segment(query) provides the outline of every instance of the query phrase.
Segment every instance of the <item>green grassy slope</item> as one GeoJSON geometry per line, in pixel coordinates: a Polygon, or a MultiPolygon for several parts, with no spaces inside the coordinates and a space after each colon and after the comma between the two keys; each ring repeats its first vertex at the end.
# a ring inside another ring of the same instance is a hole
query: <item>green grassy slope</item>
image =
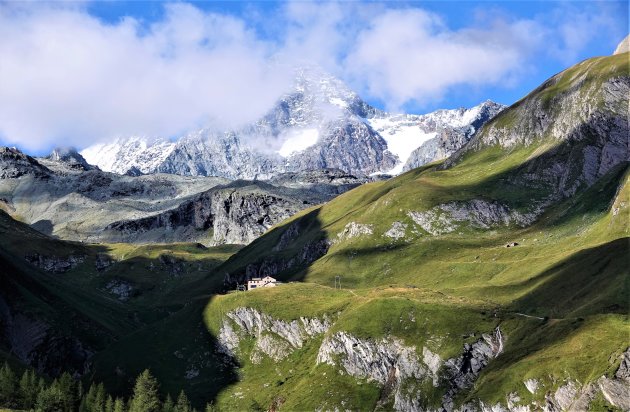
{"type": "MultiPolygon", "coordinates": [[[[318,208],[302,212],[272,230],[230,258],[218,271],[243,278],[249,267],[270,267],[269,262],[286,262],[299,255],[310,242],[326,238],[333,243],[327,253],[313,263],[282,270],[275,277],[290,283],[274,289],[215,297],[206,305],[206,325],[215,337],[227,312],[239,307],[254,307],[274,317],[289,321],[301,317],[332,316],[337,322],[327,336],[341,330],[372,340],[393,336],[420,349],[425,345],[445,359],[456,355],[472,334],[476,336],[499,325],[507,337],[504,353],[483,372],[473,388],[459,395],[458,402],[479,398],[487,402],[504,402],[508,393],[515,392],[526,402],[533,398],[522,382],[535,377],[545,389],[537,394],[537,399],[570,380],[585,383],[614,372],[630,338],[630,287],[630,175],[628,162],[617,165],[588,188],[583,184],[570,199],[559,195],[552,178],[536,184],[522,178],[545,162],[570,162],[586,143],[582,141],[552,142],[540,141],[529,145],[518,144],[507,149],[483,145],[460,156],[456,164],[446,168],[435,164],[411,171],[393,179],[361,186],[318,208]],[[482,229],[465,220],[449,233],[432,235],[415,223],[408,212],[425,212],[445,203],[478,200],[503,205],[512,211],[527,213],[551,196],[555,196],[534,224],[524,227],[511,223],[482,229]],[[337,236],[351,223],[370,225],[372,233],[341,240],[337,236]],[[397,240],[384,235],[396,221],[405,225],[405,235],[397,240]],[[297,227],[300,235],[280,249],[282,236],[297,227]],[[333,290],[336,275],[341,277],[343,291],[333,290]],[[409,312],[424,323],[407,322],[409,312]],[[519,246],[506,248],[513,241],[519,246]]],[[[249,360],[252,341],[241,343],[239,381],[218,395],[219,406],[239,410],[258,405],[266,408],[281,399],[287,409],[313,409],[322,406],[364,410],[375,408],[382,393],[371,383],[355,381],[327,366],[315,364],[320,337],[277,364],[268,359],[258,366],[249,360]],[[359,400],[352,398],[348,393],[363,393],[359,400]]],[[[553,98],[566,92],[570,80],[582,76],[581,87],[596,88],[612,77],[629,75],[627,55],[585,61],[533,92],[533,96],[553,98]]],[[[511,127],[505,119],[521,119],[521,101],[494,121],[502,127],[511,127]]],[[[440,388],[427,388],[425,405],[439,405],[440,388]]]]}

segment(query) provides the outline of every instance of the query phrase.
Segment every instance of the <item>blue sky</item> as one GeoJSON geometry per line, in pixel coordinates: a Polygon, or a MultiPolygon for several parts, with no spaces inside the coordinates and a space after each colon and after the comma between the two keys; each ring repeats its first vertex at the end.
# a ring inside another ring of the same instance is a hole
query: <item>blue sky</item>
{"type": "Polygon", "coordinates": [[[340,78],[373,105],[387,110],[423,113],[440,108],[470,107],[488,99],[511,105],[550,76],[586,58],[611,54],[618,42],[628,34],[628,2],[605,1],[535,1],[323,2],[148,2],[83,2],[45,3],[0,2],[0,55],[0,142],[39,152],[64,142],[81,147],[123,135],[136,134],[171,136],[208,124],[233,125],[260,117],[290,85],[293,66],[316,65],[340,78]]]}

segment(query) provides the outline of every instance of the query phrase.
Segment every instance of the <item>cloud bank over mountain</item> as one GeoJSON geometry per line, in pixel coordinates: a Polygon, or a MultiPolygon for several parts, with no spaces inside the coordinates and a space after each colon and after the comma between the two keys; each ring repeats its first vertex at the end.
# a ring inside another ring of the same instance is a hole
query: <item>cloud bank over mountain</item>
{"type": "Polygon", "coordinates": [[[472,16],[468,25],[454,27],[441,15],[416,7],[395,7],[379,4],[294,2],[281,5],[273,15],[237,14],[204,10],[187,3],[164,4],[164,14],[153,20],[125,17],[111,23],[91,14],[85,4],[24,4],[0,3],[0,143],[17,144],[28,150],[41,150],[60,142],[81,147],[123,135],[175,136],[197,126],[235,127],[258,118],[270,108],[292,84],[295,66],[317,65],[349,82],[359,93],[391,110],[400,110],[410,103],[420,104],[442,99],[449,91],[461,86],[476,87],[513,84],[528,73],[533,56],[570,60],[598,36],[615,30],[624,23],[603,6],[590,10],[565,8],[536,18],[518,18],[491,11],[472,16]],[[572,25],[576,18],[585,24],[572,25]]]}

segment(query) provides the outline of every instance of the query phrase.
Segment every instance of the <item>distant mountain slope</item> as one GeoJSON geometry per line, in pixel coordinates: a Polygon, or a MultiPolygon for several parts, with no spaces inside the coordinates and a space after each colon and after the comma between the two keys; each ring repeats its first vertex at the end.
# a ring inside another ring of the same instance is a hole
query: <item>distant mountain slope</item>
{"type": "Polygon", "coordinates": [[[101,241],[132,242],[200,242],[207,245],[230,243],[247,244],[274,225],[303,209],[327,201],[348,190],[373,179],[348,174],[336,169],[329,169],[278,175],[271,181],[229,181],[222,178],[198,176],[194,177],[169,174],[155,174],[145,175],[134,173],[119,175],[102,171],[90,165],[76,151],[56,149],[49,157],[34,159],[15,149],[0,148],[0,194],[0,208],[28,223],[41,232],[68,240],[97,242],[101,241]]]}
{"type": "Polygon", "coordinates": [[[465,139],[450,144],[458,148],[469,139],[473,132],[504,107],[495,103],[486,102],[472,109],[441,110],[427,115],[393,115],[371,107],[339,80],[316,69],[310,68],[297,71],[294,87],[260,120],[237,130],[225,131],[203,129],[189,133],[174,142],[140,137],[122,138],[108,144],[100,144],[83,150],[82,154],[88,161],[104,170],[122,174],[134,166],[144,173],[158,172],[197,176],[218,176],[234,179],[267,179],[279,173],[334,168],[353,174],[399,173],[412,151],[443,128],[461,129],[465,139]]]}
{"type": "Polygon", "coordinates": [[[258,238],[218,268],[228,288],[251,277],[269,275],[289,283],[273,289],[214,297],[205,312],[207,327],[219,341],[218,349],[238,367],[239,382],[226,388],[217,399],[218,408],[242,409],[255,402],[265,409],[281,402],[286,408],[300,410],[344,408],[362,410],[439,411],[630,410],[630,353],[627,338],[630,295],[627,286],[630,239],[630,171],[628,113],[630,93],[630,61],[627,54],[587,60],[557,75],[487,124],[453,157],[440,164],[414,169],[391,180],[363,185],[318,208],[302,212],[258,238]]]}

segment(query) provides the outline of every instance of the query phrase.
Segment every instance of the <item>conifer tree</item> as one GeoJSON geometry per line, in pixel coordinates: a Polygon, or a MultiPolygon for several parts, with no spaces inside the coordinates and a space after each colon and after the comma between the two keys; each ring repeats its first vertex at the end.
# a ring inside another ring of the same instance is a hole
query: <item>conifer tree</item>
{"type": "Polygon", "coordinates": [[[17,402],[17,380],[16,376],[7,363],[0,369],[0,406],[8,407],[12,407],[16,406],[17,402]]]}
{"type": "Polygon", "coordinates": [[[90,412],[104,412],[105,410],[106,397],[104,387],[105,386],[101,383],[97,385],[94,401],[92,408],[90,412]]]}
{"type": "Polygon", "coordinates": [[[179,395],[177,401],[175,408],[175,412],[191,412],[191,406],[189,401],[184,391],[182,390],[179,395]]]}
{"type": "Polygon", "coordinates": [[[156,380],[152,375],[149,370],[144,370],[138,377],[135,384],[133,396],[130,402],[129,408],[129,412],[161,412],[160,403],[158,395],[158,384],[156,380]]]}
{"type": "Polygon", "coordinates": [[[64,372],[61,376],[56,383],[59,390],[62,394],[64,403],[64,409],[68,411],[75,411],[78,403],[77,395],[76,384],[75,380],[71,377],[69,373],[64,372]]]}
{"type": "Polygon", "coordinates": [[[30,370],[26,370],[23,374],[20,380],[19,385],[18,392],[20,400],[20,406],[22,409],[29,410],[35,407],[36,402],[38,394],[40,391],[40,385],[34,371],[30,370]]]}
{"type": "Polygon", "coordinates": [[[163,405],[162,411],[165,412],[174,412],[175,410],[175,405],[171,396],[170,393],[168,393],[165,401],[163,405]]]}
{"type": "Polygon", "coordinates": [[[36,412],[65,412],[67,411],[64,407],[65,400],[64,395],[61,391],[57,382],[55,381],[50,387],[44,388],[38,393],[35,408],[36,412]]]}
{"type": "Polygon", "coordinates": [[[105,412],[113,412],[114,408],[114,401],[111,395],[108,395],[105,404],[105,412]]]}
{"type": "Polygon", "coordinates": [[[114,412],[125,412],[125,404],[123,399],[121,398],[116,398],[114,402],[114,412]]]}

